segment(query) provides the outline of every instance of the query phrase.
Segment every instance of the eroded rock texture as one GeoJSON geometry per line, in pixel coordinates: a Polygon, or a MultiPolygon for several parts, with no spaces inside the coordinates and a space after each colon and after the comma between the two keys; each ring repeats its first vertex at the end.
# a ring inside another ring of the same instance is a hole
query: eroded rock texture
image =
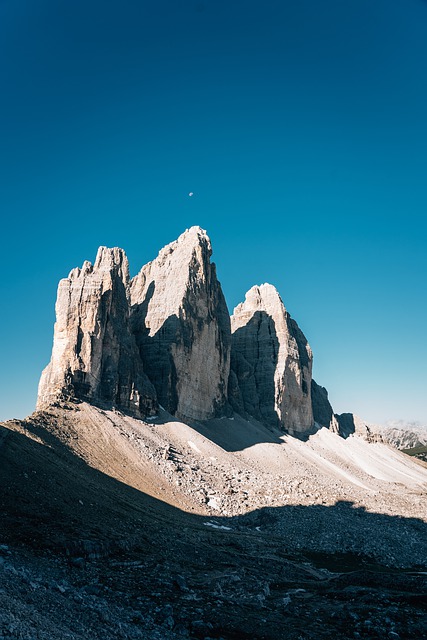
{"type": "Polygon", "coordinates": [[[238,413],[294,434],[308,434],[315,428],[315,423],[346,435],[350,428],[344,417],[340,422],[334,415],[326,391],[311,379],[312,353],[305,337],[294,320],[288,314],[276,289],[268,284],[254,287],[247,293],[245,302],[236,307],[232,320],[233,339],[231,335],[230,318],[214,265],[210,260],[212,252],[210,240],[201,227],[192,227],[165,248],[130,281],[127,257],[121,249],[100,247],[94,266],[86,261],[81,269],[75,269],[59,283],[52,359],[41,376],[37,408],[44,408],[64,397],[75,397],[103,404],[115,405],[140,417],[155,414],[158,402],[172,414],[184,420],[206,420],[231,413],[231,407],[238,413]]]}
{"type": "Polygon", "coordinates": [[[319,426],[327,428],[336,433],[340,434],[340,427],[337,418],[329,401],[327,389],[317,384],[314,379],[312,379],[311,386],[311,391],[313,414],[314,420],[319,426]]]}
{"type": "Polygon", "coordinates": [[[181,235],[178,239],[162,249],[156,259],[143,267],[131,284],[131,325],[138,345],[144,368],[155,387],[160,404],[171,413],[181,418],[205,420],[227,411],[227,386],[229,374],[231,337],[229,315],[220,284],[217,279],[215,265],[210,262],[211,244],[206,232],[199,227],[193,227],[181,235]]]}
{"type": "Polygon", "coordinates": [[[232,333],[232,348],[231,367],[237,379],[240,397],[234,382],[229,386],[234,392],[229,397],[236,411],[239,411],[239,404],[243,403],[245,412],[263,422],[275,427],[279,427],[292,434],[309,433],[314,426],[311,398],[311,386],[312,352],[303,334],[287,312],[277,291],[272,285],[265,284],[260,286],[254,286],[246,295],[245,302],[237,306],[231,319],[232,333]]]}
{"type": "Polygon", "coordinates": [[[76,268],[71,271],[68,278],[61,280],[58,287],[53,349],[50,363],[42,374],[39,386],[37,409],[44,408],[59,398],[73,397],[114,404],[138,416],[150,415],[156,411],[157,405],[155,390],[144,373],[138,349],[129,328],[129,270],[126,255],[121,249],[100,247],[94,265],[84,262],[82,269],[76,268]]]}
{"type": "Polygon", "coordinates": [[[338,433],[342,438],[347,438],[353,434],[364,438],[369,442],[385,442],[383,436],[375,429],[375,425],[370,425],[360,417],[352,413],[334,414],[338,425],[338,433]]]}

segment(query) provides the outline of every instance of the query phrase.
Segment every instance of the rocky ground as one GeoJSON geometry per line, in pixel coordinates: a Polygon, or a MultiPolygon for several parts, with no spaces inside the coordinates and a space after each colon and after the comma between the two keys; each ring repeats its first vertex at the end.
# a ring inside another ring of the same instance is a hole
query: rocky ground
{"type": "Polygon", "coordinates": [[[368,444],[359,438],[344,440],[324,430],[304,442],[265,430],[260,424],[225,419],[189,427],[164,414],[146,424],[118,413],[80,404],[36,414],[25,421],[10,421],[0,428],[0,577],[0,638],[153,638],[295,639],[324,638],[422,638],[426,627],[426,531],[425,494],[427,468],[382,444],[368,444]]]}

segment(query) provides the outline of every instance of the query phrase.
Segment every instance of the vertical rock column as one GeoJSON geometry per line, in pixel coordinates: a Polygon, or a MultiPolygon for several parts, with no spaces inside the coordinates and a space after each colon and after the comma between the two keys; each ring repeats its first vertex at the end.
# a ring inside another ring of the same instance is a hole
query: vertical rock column
{"type": "MultiPolygon", "coordinates": [[[[271,426],[281,428],[292,434],[300,434],[310,432],[314,425],[311,401],[311,387],[312,353],[307,341],[294,320],[289,316],[277,291],[272,285],[265,284],[260,286],[254,286],[246,295],[245,302],[237,306],[231,319],[232,333],[232,346],[231,367],[240,391],[240,396],[234,407],[237,411],[242,403],[246,413],[271,426]]],[[[239,396],[234,392],[234,398],[239,396]]]]}
{"type": "Polygon", "coordinates": [[[229,373],[231,336],[229,315],[220,284],[217,279],[215,265],[209,261],[212,251],[210,241],[205,231],[198,227],[193,227],[181,235],[176,241],[163,248],[156,259],[143,267],[139,274],[131,281],[131,326],[137,342],[146,373],[155,386],[160,404],[171,413],[183,419],[205,420],[224,413],[227,408],[227,385],[229,373]]]}
{"type": "Polygon", "coordinates": [[[44,408],[60,398],[72,396],[88,400],[115,404],[138,416],[150,415],[156,411],[157,405],[155,390],[144,373],[138,349],[129,328],[129,270],[126,255],[121,249],[100,247],[94,265],[84,262],[82,269],[73,269],[67,278],[60,281],[56,305],[56,320],[51,361],[42,374],[39,386],[37,409],[44,408]]]}

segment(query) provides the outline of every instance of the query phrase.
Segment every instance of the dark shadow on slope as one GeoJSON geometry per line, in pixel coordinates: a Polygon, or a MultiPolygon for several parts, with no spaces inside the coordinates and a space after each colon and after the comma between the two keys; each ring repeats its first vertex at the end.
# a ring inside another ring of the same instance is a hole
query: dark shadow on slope
{"type": "MultiPolygon", "coordinates": [[[[7,431],[0,450],[0,501],[2,516],[0,523],[0,530],[9,528],[9,539],[14,541],[21,540],[41,546],[68,549],[70,545],[78,550],[78,540],[95,538],[101,547],[119,544],[120,539],[131,539],[139,523],[143,524],[142,536],[152,514],[158,521],[179,518],[181,512],[173,507],[120,482],[90,466],[73,452],[66,443],[37,423],[26,422],[22,433],[7,431]],[[30,434],[40,441],[35,441],[30,434]]],[[[77,434],[70,432],[69,439],[79,438],[77,434]]]]}
{"type": "Polygon", "coordinates": [[[203,422],[188,421],[188,424],[198,432],[228,452],[233,452],[242,451],[257,444],[266,443],[280,444],[285,447],[286,445],[281,438],[284,434],[280,429],[268,428],[254,419],[248,420],[235,413],[232,418],[221,418],[203,422]]]}
{"type": "Polygon", "coordinates": [[[296,638],[309,627],[312,634],[302,636],[308,638],[353,637],[352,610],[368,618],[375,602],[375,610],[390,617],[390,602],[405,606],[407,624],[416,619],[421,625],[422,595],[426,593],[425,576],[390,570],[385,567],[404,544],[420,557],[426,546],[427,526],[422,520],[370,513],[347,502],[339,502],[333,506],[285,506],[278,508],[264,508],[236,517],[200,516],[189,514],[145,494],[87,465],[51,430],[31,421],[25,425],[36,441],[22,431],[0,430],[2,437],[0,449],[0,535],[3,542],[68,555],[72,561],[78,556],[99,564],[98,588],[117,589],[118,595],[138,604],[142,596],[157,606],[173,605],[175,624],[188,624],[193,630],[192,638],[219,637],[229,640],[240,638],[280,640],[286,624],[288,638],[296,638]],[[206,623],[196,629],[189,622],[201,619],[206,623]],[[346,635],[350,623],[351,635],[346,635]]]}
{"type": "MultiPolygon", "coordinates": [[[[312,506],[286,505],[282,507],[266,507],[238,516],[201,516],[190,514],[146,494],[90,466],[74,453],[61,434],[61,439],[40,424],[29,420],[19,432],[0,426],[0,480],[3,517],[0,526],[4,526],[7,517],[18,513],[20,506],[31,519],[49,522],[52,528],[63,528],[65,523],[88,527],[101,522],[106,525],[105,534],[121,530],[129,532],[128,524],[123,528],[119,522],[125,513],[130,519],[146,526],[151,517],[159,518],[163,524],[197,526],[212,520],[234,532],[251,532],[256,536],[263,533],[277,534],[283,549],[293,550],[306,547],[313,550],[327,540],[331,547],[336,546],[342,551],[359,552],[367,539],[377,542],[378,536],[386,542],[392,531],[399,531],[402,538],[406,527],[427,547],[427,524],[420,519],[400,517],[368,512],[362,507],[355,507],[350,501],[339,501],[333,506],[316,505],[312,506]],[[354,543],[360,541],[360,548],[354,543]],[[356,530],[350,535],[353,526],[356,530]]],[[[409,536],[406,541],[414,547],[415,541],[409,536]]],[[[41,536],[47,541],[45,530],[41,536]]],[[[70,440],[77,437],[71,432],[70,440]]]]}

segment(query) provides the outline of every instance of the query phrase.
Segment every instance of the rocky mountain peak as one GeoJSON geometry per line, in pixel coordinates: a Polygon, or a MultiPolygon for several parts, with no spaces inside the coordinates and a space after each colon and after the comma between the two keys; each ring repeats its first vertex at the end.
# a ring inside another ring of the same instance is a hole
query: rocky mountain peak
{"type": "Polygon", "coordinates": [[[157,258],[143,267],[138,275],[131,281],[131,322],[144,366],[156,389],[159,401],[170,413],[185,418],[205,420],[222,413],[226,409],[231,337],[229,315],[220,284],[217,279],[215,265],[209,260],[212,252],[210,241],[205,231],[198,227],[192,227],[173,242],[160,251],[157,258]]]}
{"type": "Polygon", "coordinates": [[[276,288],[267,283],[252,287],[230,317],[211,255],[211,242],[205,230],[195,225],[163,248],[155,259],[145,265],[135,277],[130,280],[128,260],[121,248],[100,247],[93,265],[87,261],[59,283],[52,359],[41,377],[37,407],[43,408],[64,397],[76,397],[99,404],[116,405],[138,417],[156,412],[157,402],[171,414],[183,420],[205,420],[230,414],[232,410],[292,434],[309,434],[317,424],[341,432],[325,390],[312,381],[312,352],[304,335],[287,311],[276,288]]]}
{"type": "Polygon", "coordinates": [[[195,225],[187,229],[174,241],[165,246],[160,252],[173,250],[180,246],[185,246],[189,247],[199,245],[204,246],[211,256],[212,251],[211,242],[207,232],[199,226],[195,225]]]}
{"type": "Polygon", "coordinates": [[[144,323],[151,335],[155,334],[163,324],[167,317],[180,309],[190,290],[193,290],[193,302],[197,307],[206,302],[210,282],[212,278],[216,278],[215,267],[210,261],[212,250],[210,240],[205,231],[199,227],[194,226],[187,230],[175,240],[161,249],[156,259],[143,266],[139,273],[131,280],[131,296],[134,315],[136,310],[135,305],[140,305],[143,298],[147,305],[147,313],[144,319],[144,323]],[[203,295],[197,296],[203,290],[203,295]]]}
{"type": "Polygon", "coordinates": [[[154,389],[144,374],[136,343],[129,329],[129,271],[127,257],[122,249],[100,247],[94,265],[86,261],[81,268],[73,269],[67,278],[60,281],[58,288],[53,347],[51,361],[42,374],[39,386],[37,408],[42,409],[62,398],[73,397],[104,403],[119,405],[137,416],[144,416],[156,410],[157,403],[154,389]]]}
{"type": "Polygon", "coordinates": [[[156,260],[160,262],[167,260],[167,258],[172,252],[179,251],[183,255],[190,253],[199,248],[203,251],[210,257],[212,252],[211,242],[205,230],[198,226],[194,226],[185,230],[177,239],[166,245],[160,250],[156,260]]]}
{"type": "Polygon", "coordinates": [[[239,304],[235,309],[232,317],[232,321],[244,311],[249,313],[254,310],[266,310],[280,307],[285,310],[282,300],[276,288],[268,282],[260,285],[254,285],[245,295],[245,301],[239,304]]]}
{"type": "MultiPolygon", "coordinates": [[[[295,321],[291,319],[275,287],[269,284],[251,287],[246,295],[245,301],[236,307],[231,319],[232,335],[232,346],[231,367],[235,375],[241,396],[241,403],[246,413],[261,421],[295,434],[310,432],[314,426],[311,398],[311,385],[312,353],[307,341],[295,321]]],[[[238,395],[234,392],[232,396],[236,407],[240,405],[238,395]]]]}
{"type": "MultiPolygon", "coordinates": [[[[100,246],[98,250],[93,269],[99,272],[104,271],[117,274],[123,282],[127,285],[129,284],[129,265],[127,257],[123,249],[117,247],[111,248],[100,246]]],[[[86,264],[91,265],[85,262],[83,266],[86,264]]]]}

